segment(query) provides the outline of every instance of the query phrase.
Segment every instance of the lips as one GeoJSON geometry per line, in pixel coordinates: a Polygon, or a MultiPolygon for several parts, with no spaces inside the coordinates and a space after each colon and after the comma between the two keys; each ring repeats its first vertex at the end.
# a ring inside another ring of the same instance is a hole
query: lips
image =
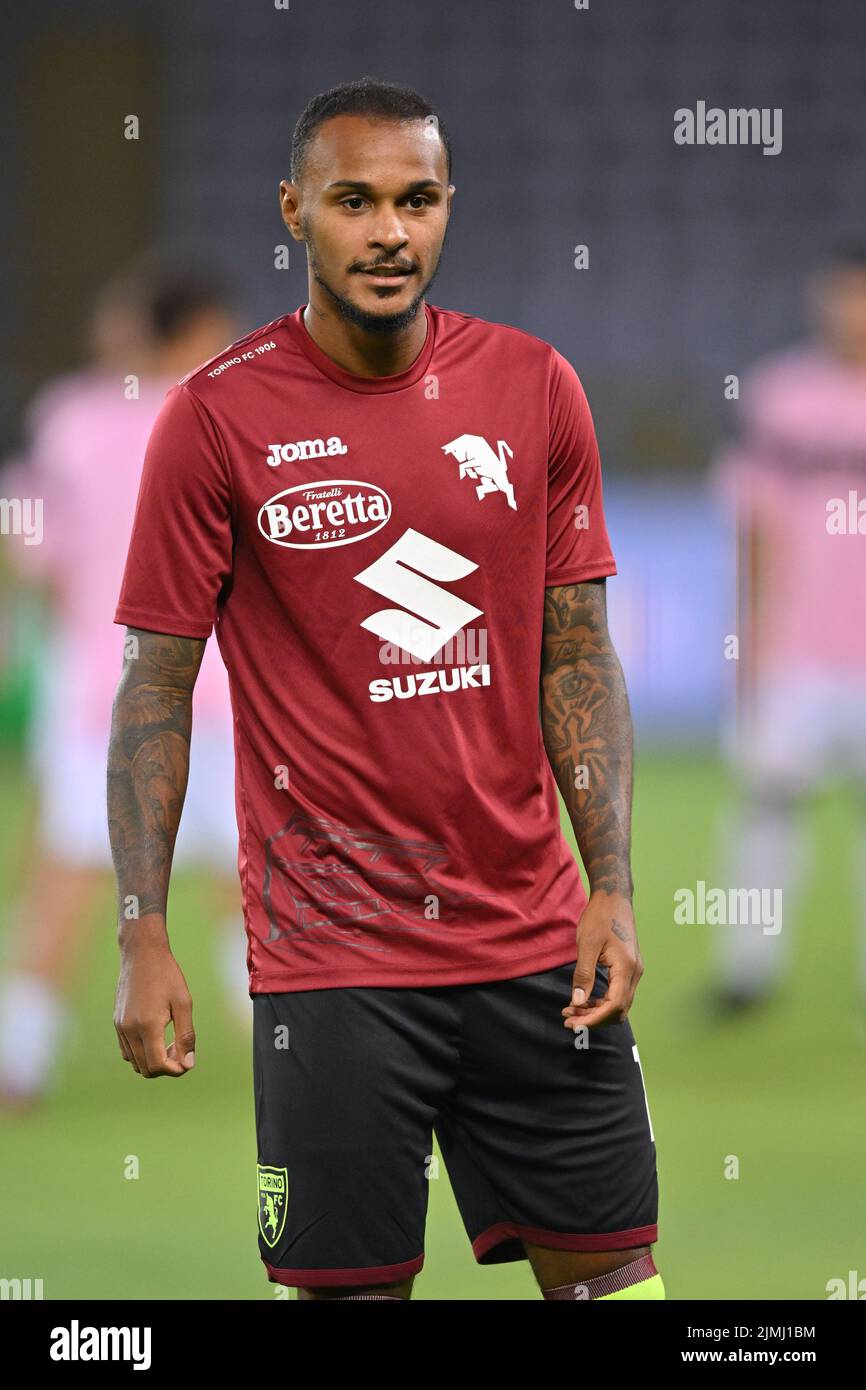
{"type": "Polygon", "coordinates": [[[386,281],[391,280],[406,279],[413,271],[398,267],[376,267],[362,272],[370,278],[376,280],[382,280],[386,281]]]}

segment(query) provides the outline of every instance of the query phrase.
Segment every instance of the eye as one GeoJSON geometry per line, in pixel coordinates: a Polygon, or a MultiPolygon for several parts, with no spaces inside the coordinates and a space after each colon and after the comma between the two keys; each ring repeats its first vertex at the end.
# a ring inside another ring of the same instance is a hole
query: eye
{"type": "MultiPolygon", "coordinates": [[[[341,200],[341,205],[348,206],[348,203],[363,204],[365,200],[359,195],[352,195],[345,199],[341,200]]],[[[349,210],[358,210],[356,207],[349,210]]]]}
{"type": "Polygon", "coordinates": [[[429,205],[430,199],[424,194],[419,193],[414,195],[411,195],[409,201],[412,202],[417,199],[421,199],[423,205],[429,205]]]}

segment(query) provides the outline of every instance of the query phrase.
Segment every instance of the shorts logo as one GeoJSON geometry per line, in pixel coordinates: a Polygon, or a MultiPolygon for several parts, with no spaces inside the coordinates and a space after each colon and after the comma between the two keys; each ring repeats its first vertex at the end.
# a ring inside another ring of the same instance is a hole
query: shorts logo
{"type": "Polygon", "coordinates": [[[513,486],[508,477],[506,455],[511,458],[513,453],[505,440],[497,440],[497,454],[486,440],[480,435],[464,434],[442,447],[443,452],[450,455],[459,462],[459,479],[466,477],[479,480],[475,495],[481,500],[488,493],[498,491],[504,493],[511,508],[517,509],[513,486]]]}
{"type": "Polygon", "coordinates": [[[287,1169],[257,1164],[258,1186],[258,1216],[260,1231],[265,1242],[270,1248],[274,1247],[282,1234],[285,1223],[288,1195],[287,1169]]]}
{"type": "Polygon", "coordinates": [[[313,483],[303,483],[278,493],[263,504],[258,513],[258,528],[268,541],[287,548],[302,549],[319,549],[350,544],[373,535],[385,525],[391,516],[391,502],[387,493],[376,485],[355,480],[334,479],[313,483]]]}

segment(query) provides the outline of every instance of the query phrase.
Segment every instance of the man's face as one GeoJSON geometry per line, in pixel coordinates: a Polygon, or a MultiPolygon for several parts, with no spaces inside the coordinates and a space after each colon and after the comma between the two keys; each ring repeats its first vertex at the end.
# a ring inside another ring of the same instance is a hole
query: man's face
{"type": "Polygon", "coordinates": [[[439,266],[454,188],[448,185],[446,154],[434,120],[396,121],[344,115],[325,121],[313,138],[301,184],[280,183],[282,215],[293,237],[306,243],[311,280],[345,318],[370,332],[392,332],[410,323],[439,266]]]}

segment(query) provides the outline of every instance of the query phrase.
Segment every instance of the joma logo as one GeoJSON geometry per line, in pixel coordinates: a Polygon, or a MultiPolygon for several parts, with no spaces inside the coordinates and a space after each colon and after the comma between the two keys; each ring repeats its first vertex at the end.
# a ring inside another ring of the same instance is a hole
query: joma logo
{"type": "Polygon", "coordinates": [[[266,460],[269,467],[276,467],[282,462],[292,462],[336,455],[342,455],[348,453],[348,446],[338,437],[334,436],[325,441],[320,438],[283,444],[272,443],[267,446],[271,454],[266,460]]]}

